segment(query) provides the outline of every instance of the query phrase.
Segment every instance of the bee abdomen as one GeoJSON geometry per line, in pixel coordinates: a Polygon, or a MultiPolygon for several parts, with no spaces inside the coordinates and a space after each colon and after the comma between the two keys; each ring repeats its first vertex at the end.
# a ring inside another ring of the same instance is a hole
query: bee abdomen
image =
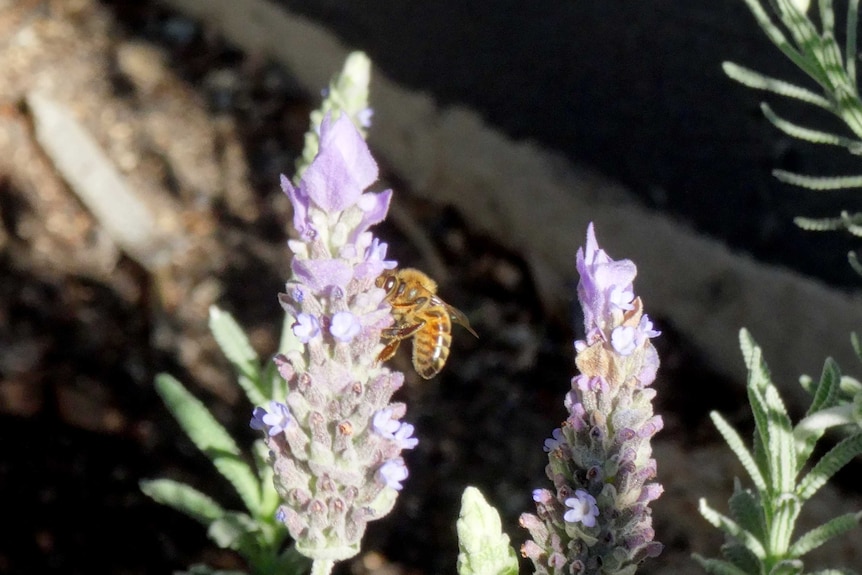
{"type": "Polygon", "coordinates": [[[433,311],[426,314],[427,325],[414,337],[413,346],[413,364],[419,375],[426,379],[432,378],[442,369],[448,357],[451,343],[451,323],[448,317],[444,312],[433,311]]]}

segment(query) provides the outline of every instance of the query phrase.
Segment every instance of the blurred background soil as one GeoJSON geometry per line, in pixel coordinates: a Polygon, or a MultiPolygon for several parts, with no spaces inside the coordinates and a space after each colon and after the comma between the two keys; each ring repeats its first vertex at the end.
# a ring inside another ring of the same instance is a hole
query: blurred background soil
{"type": "MultiPolygon", "coordinates": [[[[141,478],[169,477],[188,482],[236,509],[241,503],[173,422],[153,390],[153,375],[167,371],[186,383],[242,442],[251,444],[250,407],[237,388],[207,329],[207,309],[215,304],[234,314],[263,358],[275,351],[283,317],[275,296],[288,276],[289,203],[278,188],[279,173],[291,175],[317,95],[305,93],[286,72],[256,54],[245,54],[196,22],[153,3],[85,0],[0,1],[0,432],[0,573],[167,573],[201,561],[220,568],[243,568],[237,556],[214,546],[197,523],[147,499],[137,488],[141,478]],[[52,99],[96,140],[133,194],[152,215],[159,259],[124,250],[46,152],[45,136],[38,134],[34,93],[52,99]]],[[[454,209],[414,198],[397,174],[382,165],[381,186],[395,188],[393,216],[376,230],[399,262],[428,270],[438,279],[444,299],[466,312],[481,339],[456,332],[450,361],[441,377],[421,383],[403,354],[393,360],[410,378],[399,399],[408,402],[408,420],[416,425],[421,444],[406,456],[411,475],[392,515],[370,526],[363,555],[340,568],[352,572],[452,573],[457,549],[453,534],[460,496],[465,485],[477,485],[500,510],[516,548],[526,537],[516,518],[531,509],[530,490],[544,484],[542,442],[565,416],[562,401],[573,372],[571,342],[578,317],[547,317],[521,254],[504,250],[494,238],[477,235],[454,209]]],[[[655,449],[666,493],[656,505],[656,531],[668,550],[643,573],[696,572],[687,556],[693,551],[715,555],[720,539],[696,513],[697,498],[705,494],[720,509],[738,470],[708,424],[707,411],[718,408],[743,428],[749,425],[740,388],[702,369],[684,342],[668,329],[657,342],[662,359],[657,410],[666,420],[655,449]]],[[[845,475],[815,513],[826,514],[859,499],[859,486],[845,475]]],[[[827,553],[859,564],[859,552],[845,542],[827,553]]]]}

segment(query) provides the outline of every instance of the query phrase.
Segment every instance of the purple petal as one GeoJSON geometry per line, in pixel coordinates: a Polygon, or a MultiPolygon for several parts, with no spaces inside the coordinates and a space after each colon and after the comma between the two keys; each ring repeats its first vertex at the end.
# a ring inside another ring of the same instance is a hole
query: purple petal
{"type": "Polygon", "coordinates": [[[297,315],[296,321],[292,326],[292,331],[301,343],[307,343],[316,337],[320,334],[320,324],[317,318],[311,314],[301,313],[297,315]]]}
{"type": "Polygon", "coordinates": [[[637,347],[637,331],[634,327],[628,326],[618,326],[611,332],[611,344],[615,351],[621,355],[626,356],[631,355],[637,347]]]}
{"type": "Polygon", "coordinates": [[[309,259],[301,260],[295,258],[291,266],[297,280],[308,286],[315,291],[321,291],[330,286],[345,287],[353,276],[353,269],[347,262],[337,259],[309,259]]]}
{"type": "Polygon", "coordinates": [[[290,180],[283,174],[280,177],[281,186],[284,193],[288,196],[293,207],[293,220],[294,226],[303,239],[311,239],[313,228],[309,225],[308,212],[310,203],[310,199],[306,191],[301,188],[294,187],[290,180]]]}
{"type": "Polygon", "coordinates": [[[637,267],[629,260],[613,261],[598,245],[593,224],[589,223],[585,247],[578,250],[576,258],[576,266],[580,275],[580,281],[578,287],[578,296],[584,312],[587,334],[593,333],[596,326],[601,326],[612,319],[612,311],[632,309],[631,302],[634,298],[632,283],[637,273],[637,267]]]}
{"type": "Polygon", "coordinates": [[[596,518],[599,513],[595,498],[584,490],[579,489],[575,491],[574,497],[568,498],[564,501],[565,506],[570,508],[564,515],[564,520],[571,523],[579,522],[588,527],[593,527],[596,523],[596,518]]]}
{"type": "Polygon", "coordinates": [[[562,434],[562,430],[559,428],[555,428],[552,433],[552,437],[545,440],[544,443],[543,450],[548,453],[559,447],[565,443],[565,440],[562,434]]]}
{"type": "Polygon", "coordinates": [[[253,411],[253,416],[250,422],[250,428],[261,431],[266,429],[266,426],[263,420],[263,418],[267,413],[266,409],[262,407],[255,407],[253,411]]]}
{"type": "Polygon", "coordinates": [[[379,193],[366,193],[361,195],[357,203],[358,207],[362,210],[363,214],[361,221],[351,233],[349,240],[355,242],[359,235],[365,231],[371,226],[384,220],[387,214],[393,190],[389,189],[379,193]]]}
{"type": "Polygon", "coordinates": [[[365,107],[356,114],[356,119],[360,126],[367,129],[371,126],[371,121],[373,114],[373,109],[369,107],[365,107]]]}
{"type": "Polygon", "coordinates": [[[385,408],[375,413],[372,419],[372,428],[381,435],[388,438],[392,438],[400,423],[392,417],[394,411],[390,408],[385,408]]]}
{"type": "Polygon", "coordinates": [[[279,353],[272,358],[276,365],[278,371],[282,378],[288,381],[290,381],[296,373],[294,368],[289,359],[283,354],[279,353]]]}
{"type": "Polygon", "coordinates": [[[394,434],[394,439],[402,449],[414,449],[418,444],[418,438],[412,437],[415,430],[414,426],[411,424],[402,422],[397,430],[394,434]]]}
{"type": "Polygon", "coordinates": [[[409,474],[402,458],[386,461],[378,470],[377,475],[379,481],[396,490],[402,490],[401,482],[405,480],[409,474]]]}
{"type": "Polygon", "coordinates": [[[397,261],[385,259],[388,246],[385,242],[380,242],[378,238],[373,238],[371,244],[366,250],[364,256],[366,260],[358,264],[355,268],[355,274],[357,278],[362,278],[377,277],[386,269],[394,269],[397,265],[397,261]]]}
{"type": "Polygon", "coordinates": [[[321,122],[319,152],[304,174],[300,187],[315,204],[328,213],[339,212],[356,203],[363,191],[377,179],[378,169],[363,138],[346,114],[342,114],[333,122],[329,114],[321,122]]]}

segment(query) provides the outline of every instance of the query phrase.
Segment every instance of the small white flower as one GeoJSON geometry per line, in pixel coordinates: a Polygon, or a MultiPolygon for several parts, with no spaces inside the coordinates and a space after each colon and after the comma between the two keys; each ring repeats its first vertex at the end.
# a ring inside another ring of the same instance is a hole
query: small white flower
{"type": "Polygon", "coordinates": [[[336,340],[343,342],[349,342],[361,332],[361,325],[357,317],[353,314],[347,311],[341,311],[333,315],[331,321],[330,332],[336,340]]]}
{"type": "Polygon", "coordinates": [[[296,321],[292,326],[292,330],[295,336],[299,339],[301,343],[307,343],[316,337],[320,334],[320,325],[318,320],[315,316],[305,313],[299,313],[297,316],[296,321]]]}
{"type": "Polygon", "coordinates": [[[560,428],[556,428],[552,433],[552,437],[545,440],[543,449],[546,453],[550,453],[552,451],[565,444],[565,440],[562,434],[562,430],[560,428]]]}
{"type": "Polygon", "coordinates": [[[399,458],[386,461],[377,471],[378,480],[390,487],[400,491],[402,488],[401,482],[405,480],[409,474],[404,462],[402,458],[399,458]]]}
{"type": "Polygon", "coordinates": [[[596,518],[599,514],[599,512],[595,498],[584,490],[578,489],[575,493],[575,497],[569,498],[564,501],[565,505],[570,508],[564,515],[564,520],[571,523],[581,522],[585,527],[592,527],[596,525],[596,518]]]}

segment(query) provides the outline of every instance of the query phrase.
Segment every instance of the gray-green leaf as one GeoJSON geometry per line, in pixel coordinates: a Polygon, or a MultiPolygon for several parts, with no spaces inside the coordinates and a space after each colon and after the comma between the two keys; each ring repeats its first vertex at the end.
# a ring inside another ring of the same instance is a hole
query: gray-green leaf
{"type": "Polygon", "coordinates": [[[496,510],[488,504],[478,489],[468,486],[463,493],[460,515],[456,525],[459,542],[459,553],[457,561],[457,568],[459,575],[518,575],[518,561],[514,550],[511,546],[507,535],[503,533],[499,516],[496,510]]]}
{"type": "Polygon", "coordinates": [[[252,347],[245,333],[230,313],[226,312],[215,306],[211,306],[209,312],[209,326],[212,333],[222,351],[237,371],[239,383],[252,405],[263,405],[269,397],[262,381],[260,364],[256,353],[252,347]]]}
{"type": "Polygon", "coordinates": [[[841,535],[857,527],[862,520],[862,512],[844,514],[834,518],[826,523],[811,530],[801,536],[794,542],[789,551],[790,556],[800,557],[823,544],[834,537],[841,535]]]}
{"type": "Polygon", "coordinates": [[[208,496],[187,484],[168,479],[158,479],[156,480],[143,480],[139,483],[142,492],[157,502],[171,507],[191,517],[206,526],[219,519],[225,515],[225,511],[221,506],[208,496]]]}
{"type": "Polygon", "coordinates": [[[820,459],[800,483],[797,489],[797,493],[802,501],[809,499],[836,473],[847,463],[862,452],[862,433],[858,433],[841,441],[820,459]]]}
{"type": "Polygon", "coordinates": [[[233,486],[252,515],[257,515],[260,508],[261,488],[259,480],[248,464],[242,459],[240,449],[222,425],[218,423],[202,402],[192,395],[174,378],[167,374],[159,374],[156,378],[156,389],[168,408],[195,445],[208,456],[218,470],[233,486]]]}

